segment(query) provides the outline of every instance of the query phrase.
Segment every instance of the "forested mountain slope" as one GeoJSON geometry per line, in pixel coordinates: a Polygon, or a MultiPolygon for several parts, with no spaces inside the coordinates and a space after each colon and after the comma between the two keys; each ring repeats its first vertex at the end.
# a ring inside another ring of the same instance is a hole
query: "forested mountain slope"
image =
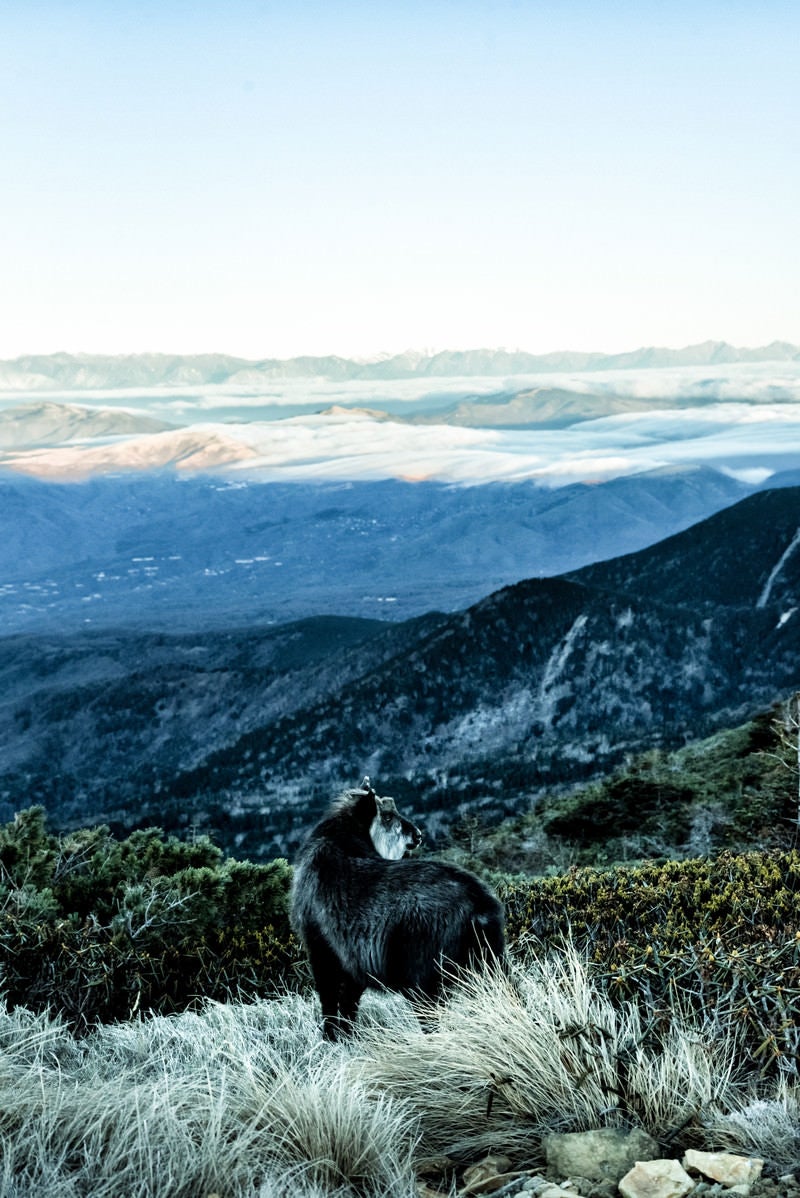
{"type": "Polygon", "coordinates": [[[5,772],[0,790],[5,812],[34,801],[42,801],[61,822],[112,819],[127,825],[147,819],[180,827],[192,822],[211,827],[242,850],[257,855],[290,850],[333,791],[368,772],[436,825],[474,808],[492,817],[514,810],[548,788],[602,772],[642,748],[676,744],[743,719],[799,685],[798,579],[793,545],[800,520],[800,489],[790,488],[753,497],[649,551],[567,578],[529,580],[497,592],[463,612],[392,625],[366,621],[309,621],[280,628],[178,637],[93,634],[78,638],[10,638],[3,643],[3,698],[0,714],[5,772]]]}
{"type": "Polygon", "coordinates": [[[800,507],[797,486],[760,492],[647,549],[586,567],[569,576],[584,585],[688,607],[722,607],[752,608],[773,605],[791,607],[800,596],[800,507]]]}

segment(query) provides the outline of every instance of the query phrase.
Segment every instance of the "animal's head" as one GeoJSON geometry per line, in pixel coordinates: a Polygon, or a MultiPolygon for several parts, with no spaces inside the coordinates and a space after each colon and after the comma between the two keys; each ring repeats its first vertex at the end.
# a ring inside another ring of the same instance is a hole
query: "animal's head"
{"type": "Polygon", "coordinates": [[[422,835],[418,827],[399,813],[393,798],[379,796],[371,785],[369,778],[365,777],[358,792],[362,796],[366,796],[372,810],[369,825],[369,834],[376,851],[382,857],[388,860],[400,860],[408,850],[418,847],[422,841],[422,835]]]}

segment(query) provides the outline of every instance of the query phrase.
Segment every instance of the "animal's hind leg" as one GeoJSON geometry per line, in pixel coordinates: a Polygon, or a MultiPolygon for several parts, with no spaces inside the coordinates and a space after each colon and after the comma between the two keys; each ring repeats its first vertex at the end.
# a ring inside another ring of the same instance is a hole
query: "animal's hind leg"
{"type": "Polygon", "coordinates": [[[440,1005],[446,992],[449,978],[446,963],[439,958],[432,965],[428,973],[414,990],[405,990],[406,996],[410,1001],[421,1031],[427,1034],[433,1032],[438,1026],[440,1015],[440,1005]]]}
{"type": "Polygon", "coordinates": [[[436,993],[418,994],[410,997],[411,1005],[422,1032],[428,1034],[434,1031],[438,1027],[439,1015],[437,1004],[441,997],[442,989],[438,988],[436,993]]]}
{"type": "Polygon", "coordinates": [[[473,918],[462,950],[463,957],[473,969],[484,964],[503,966],[505,962],[505,939],[502,914],[492,912],[473,918]]]}
{"type": "Polygon", "coordinates": [[[323,1019],[323,1034],[326,1039],[335,1040],[351,1031],[356,1015],[359,1002],[364,989],[347,973],[336,955],[321,937],[309,938],[307,946],[316,989],[320,997],[323,1019]]]}

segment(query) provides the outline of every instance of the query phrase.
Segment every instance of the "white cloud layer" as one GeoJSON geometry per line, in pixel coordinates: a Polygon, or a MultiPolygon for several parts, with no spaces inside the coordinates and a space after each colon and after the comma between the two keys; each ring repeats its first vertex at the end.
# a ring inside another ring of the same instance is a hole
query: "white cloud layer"
{"type": "MultiPolygon", "coordinates": [[[[448,405],[460,398],[508,394],[535,387],[573,391],[581,394],[616,395],[647,400],[696,400],[701,403],[730,400],[763,403],[800,401],[800,360],[697,367],[667,367],[593,371],[554,371],[511,376],[423,377],[382,380],[332,381],[320,378],[299,378],[238,385],[159,386],[140,390],[125,388],[61,392],[36,391],[36,399],[70,403],[111,404],[116,408],[134,409],[182,423],[192,423],[218,411],[225,420],[228,411],[239,408],[248,411],[248,419],[255,419],[259,411],[279,416],[286,407],[347,405],[401,411],[448,405]]],[[[0,395],[0,409],[32,400],[30,391],[8,391],[0,395]]]]}
{"type": "Polygon", "coordinates": [[[256,456],[238,466],[239,471],[270,477],[315,478],[371,478],[391,476],[438,479],[460,483],[531,478],[553,485],[584,479],[598,479],[686,463],[703,463],[727,470],[760,469],[770,472],[780,464],[777,459],[800,455],[800,406],[728,404],[677,411],[666,410],[610,417],[555,430],[495,430],[406,425],[340,417],[297,418],[270,425],[226,426],[229,436],[246,443],[256,456]]]}
{"type": "Polygon", "coordinates": [[[703,463],[756,483],[777,470],[800,467],[800,363],[775,363],[702,370],[649,370],[609,374],[540,376],[546,386],[641,396],[649,400],[662,393],[668,403],[680,396],[700,396],[698,404],[624,413],[556,429],[492,429],[378,420],[352,410],[279,419],[281,405],[314,402],[321,409],[348,402],[379,409],[385,401],[410,414],[429,405],[432,392],[451,397],[490,386],[496,393],[503,380],[406,380],[384,383],[332,384],[296,380],[242,402],[240,397],[206,388],[191,401],[158,394],[125,395],[125,407],[168,417],[170,403],[188,404],[181,412],[183,427],[172,431],[9,453],[0,466],[46,477],[75,478],[101,471],[154,469],[167,466],[187,471],[213,470],[266,479],[434,479],[459,484],[528,479],[555,486],[578,480],[595,480],[684,464],[703,463]]]}
{"type": "Polygon", "coordinates": [[[800,413],[753,410],[744,405],[727,405],[714,421],[708,408],[680,414],[688,419],[677,421],[674,412],[659,412],[632,419],[623,417],[584,423],[567,430],[491,430],[381,423],[366,419],[311,417],[266,424],[196,426],[190,439],[182,432],[120,439],[110,444],[35,450],[8,457],[3,465],[44,477],[82,477],[100,471],[143,470],[173,465],[182,470],[226,470],[264,479],[366,479],[397,477],[413,480],[436,479],[456,484],[532,479],[552,486],[580,480],[592,481],[685,463],[703,463],[743,476],[756,470],[761,478],[784,465],[800,464],[800,413]]]}

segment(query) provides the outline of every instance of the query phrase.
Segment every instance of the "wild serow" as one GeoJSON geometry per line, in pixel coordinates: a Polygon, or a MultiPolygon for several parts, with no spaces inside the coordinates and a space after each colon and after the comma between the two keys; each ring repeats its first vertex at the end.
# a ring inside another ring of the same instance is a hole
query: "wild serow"
{"type": "Polygon", "coordinates": [[[393,798],[379,797],[366,777],[360,788],[346,792],[308,836],[295,864],[291,901],[292,922],[306,948],[322,1008],[324,1037],[334,1040],[352,1028],[363,992],[369,987],[387,988],[413,999],[436,1001],[456,970],[504,958],[504,912],[500,902],[475,875],[450,864],[403,856],[422,842],[420,830],[398,812],[393,798]]]}

